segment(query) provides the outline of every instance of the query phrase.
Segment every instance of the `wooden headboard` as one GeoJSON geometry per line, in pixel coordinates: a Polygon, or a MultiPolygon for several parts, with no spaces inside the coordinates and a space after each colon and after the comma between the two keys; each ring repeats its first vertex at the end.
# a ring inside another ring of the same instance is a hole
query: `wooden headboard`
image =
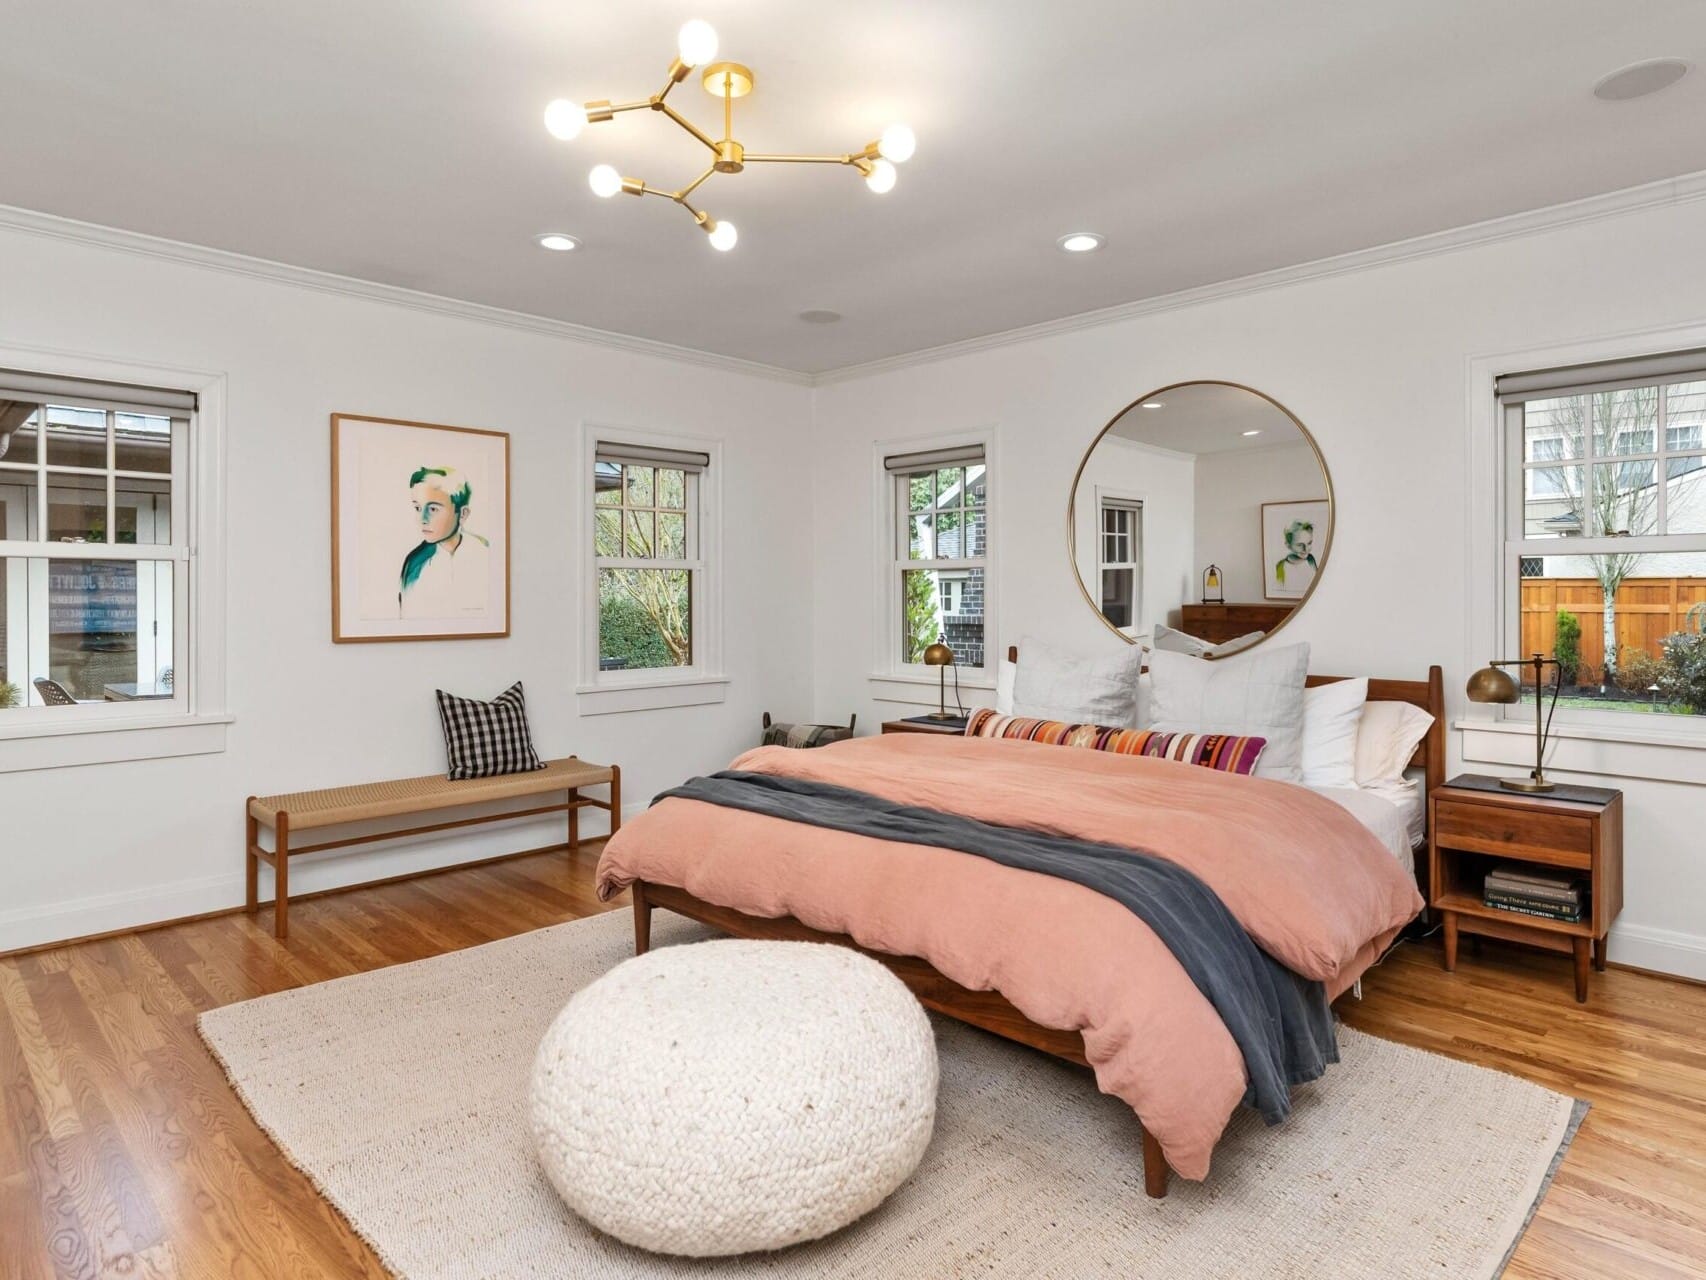
{"type": "MultiPolygon", "coordinates": [[[[1369,700],[1409,702],[1433,716],[1433,722],[1411,759],[1410,766],[1424,769],[1426,787],[1424,798],[1444,782],[1446,730],[1442,667],[1433,664],[1423,680],[1369,678],[1369,700]]],[[[1316,687],[1356,677],[1312,674],[1306,678],[1307,687],[1316,687]]],[[[1018,646],[1008,646],[1007,661],[1018,663],[1018,646]]]]}

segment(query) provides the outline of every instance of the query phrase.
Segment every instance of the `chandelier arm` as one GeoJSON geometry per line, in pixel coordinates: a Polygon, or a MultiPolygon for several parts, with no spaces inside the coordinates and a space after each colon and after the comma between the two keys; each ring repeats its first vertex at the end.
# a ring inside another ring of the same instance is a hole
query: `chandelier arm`
{"type": "Polygon", "coordinates": [[[850,165],[855,163],[856,157],[849,155],[804,155],[782,154],[756,154],[746,153],[743,159],[749,163],[816,163],[850,165]]]}
{"type": "Polygon", "coordinates": [[[687,197],[716,172],[716,166],[713,164],[689,184],[678,192],[672,197],[679,203],[685,204],[687,197]]]}
{"type": "Polygon", "coordinates": [[[678,125],[697,139],[714,153],[718,150],[717,143],[666,103],[659,101],[656,105],[656,109],[660,110],[678,125]]]}

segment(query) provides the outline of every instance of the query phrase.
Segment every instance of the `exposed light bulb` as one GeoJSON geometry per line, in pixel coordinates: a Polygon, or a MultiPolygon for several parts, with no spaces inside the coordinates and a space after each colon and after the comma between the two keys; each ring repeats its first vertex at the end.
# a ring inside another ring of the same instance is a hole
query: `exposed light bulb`
{"type": "Polygon", "coordinates": [[[725,252],[735,247],[738,239],[738,232],[734,223],[726,221],[716,222],[713,229],[709,232],[708,239],[713,248],[725,252]]]}
{"type": "Polygon", "coordinates": [[[886,193],[894,188],[897,178],[897,171],[894,165],[885,159],[878,159],[872,163],[871,171],[865,175],[865,183],[871,191],[880,194],[886,193]]]}
{"type": "Polygon", "coordinates": [[[916,150],[917,141],[913,130],[905,124],[898,123],[887,126],[881,135],[878,145],[879,154],[886,160],[896,163],[904,163],[912,157],[916,150]]]}
{"type": "Polygon", "coordinates": [[[716,31],[709,23],[701,19],[695,19],[686,23],[678,32],[678,51],[681,62],[691,67],[699,66],[713,61],[717,54],[719,43],[716,31]]]}
{"type": "Polygon", "coordinates": [[[605,198],[612,197],[622,189],[622,175],[613,165],[601,164],[594,167],[589,174],[589,184],[595,195],[605,198]]]}
{"type": "Polygon", "coordinates": [[[587,121],[585,108],[580,104],[566,99],[555,99],[548,104],[544,112],[544,125],[552,136],[564,141],[570,141],[577,137],[584,127],[587,121]]]}

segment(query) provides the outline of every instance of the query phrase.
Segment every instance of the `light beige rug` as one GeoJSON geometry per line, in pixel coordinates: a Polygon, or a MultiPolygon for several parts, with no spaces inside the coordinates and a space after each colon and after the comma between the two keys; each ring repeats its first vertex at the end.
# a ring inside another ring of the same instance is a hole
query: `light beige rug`
{"type": "MultiPolygon", "coordinates": [[[[1340,1028],[1343,1061],[1320,1082],[1299,1090],[1291,1120],[1272,1131],[1246,1110],[1234,1120],[1204,1185],[1175,1181],[1166,1200],[1150,1201],[1142,1191],[1139,1126],[1127,1106],[1097,1092],[1090,1073],[948,1021],[937,1020],[942,1080],[935,1138],[915,1176],[873,1214],[833,1237],[777,1254],[706,1263],[656,1258],[602,1237],[568,1213],[538,1170],[527,1127],[526,1096],[532,1057],[543,1031],[572,992],[631,955],[630,915],[621,911],[431,959],[248,1001],[203,1014],[200,1030],[262,1126],[397,1273],[412,1280],[531,1280],[659,1276],[937,1277],[1398,1278],[1456,1280],[1497,1275],[1572,1129],[1572,1100],[1529,1083],[1340,1028]]],[[[707,937],[700,927],[659,912],[654,938],[661,945],[707,937]]]]}

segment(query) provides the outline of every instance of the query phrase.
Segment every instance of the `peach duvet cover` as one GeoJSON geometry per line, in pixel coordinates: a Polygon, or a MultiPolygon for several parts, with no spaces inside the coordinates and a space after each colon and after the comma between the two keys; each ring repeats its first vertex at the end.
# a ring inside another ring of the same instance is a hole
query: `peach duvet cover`
{"type": "MultiPolygon", "coordinates": [[[[846,934],[870,950],[922,957],[964,988],[997,990],[1035,1023],[1081,1033],[1101,1090],[1127,1101],[1183,1178],[1205,1177],[1213,1147],[1247,1087],[1243,1060],[1217,1014],[1152,930],[1120,904],[1083,886],[955,851],[881,840],[672,797],[625,825],[607,844],[598,869],[598,893],[607,900],[636,880],[681,887],[702,900],[760,917],[793,916],[815,930],[846,934]]],[[[742,755],[730,768],[832,782],[891,800],[991,822],[1144,850],[1184,866],[1212,888],[1259,946],[1294,971],[1342,993],[1423,904],[1415,884],[1373,834],[1335,803],[1292,784],[1231,775],[1183,763],[1020,741],[885,734],[806,751],[766,746],[742,755]]]]}

